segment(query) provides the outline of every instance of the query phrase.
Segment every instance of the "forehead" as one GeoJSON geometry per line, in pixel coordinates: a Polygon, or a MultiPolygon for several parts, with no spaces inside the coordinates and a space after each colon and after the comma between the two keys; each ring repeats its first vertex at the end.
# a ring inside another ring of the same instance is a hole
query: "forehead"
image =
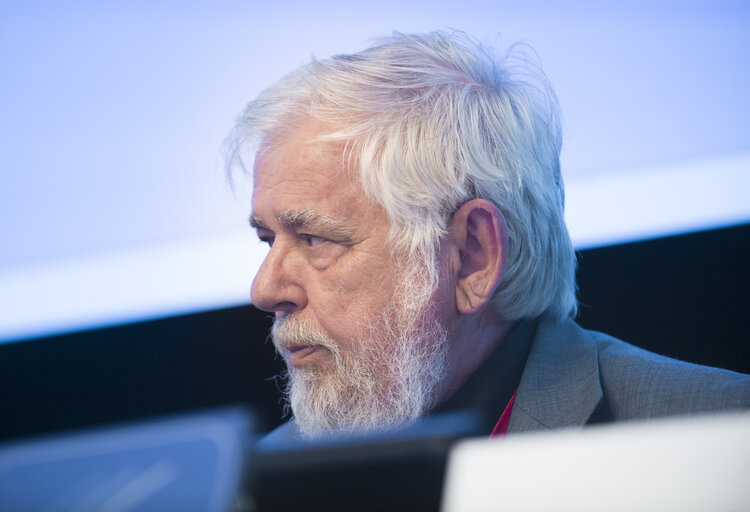
{"type": "Polygon", "coordinates": [[[333,181],[344,176],[342,163],[344,147],[343,143],[324,141],[317,139],[325,133],[325,126],[311,121],[306,121],[296,128],[282,133],[275,137],[266,139],[258,153],[254,168],[254,183],[256,187],[266,187],[277,184],[277,182],[302,180],[315,175],[322,179],[333,181]]]}
{"type": "Polygon", "coordinates": [[[332,132],[331,127],[315,121],[306,121],[277,140],[268,141],[263,151],[259,152],[254,168],[253,214],[257,216],[275,216],[285,211],[315,210],[339,220],[378,222],[387,222],[385,214],[381,208],[365,196],[356,172],[349,172],[344,163],[344,142],[317,140],[319,136],[332,132]]]}

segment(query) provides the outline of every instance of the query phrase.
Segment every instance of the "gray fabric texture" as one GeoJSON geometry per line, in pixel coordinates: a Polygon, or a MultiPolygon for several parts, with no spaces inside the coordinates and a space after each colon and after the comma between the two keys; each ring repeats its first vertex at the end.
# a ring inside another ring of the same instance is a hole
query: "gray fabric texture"
{"type": "Polygon", "coordinates": [[[610,421],[630,421],[671,416],[678,416],[750,408],[750,376],[725,370],[687,363],[649,352],[602,333],[583,329],[571,320],[558,323],[541,318],[519,387],[508,431],[514,433],[536,430],[554,430],[610,421]]]}

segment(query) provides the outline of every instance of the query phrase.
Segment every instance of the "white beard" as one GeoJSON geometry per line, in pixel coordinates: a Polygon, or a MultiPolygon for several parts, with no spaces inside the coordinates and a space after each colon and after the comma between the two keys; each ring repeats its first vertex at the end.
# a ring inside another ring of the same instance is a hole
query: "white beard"
{"type": "Polygon", "coordinates": [[[291,406],[299,430],[308,437],[339,431],[355,431],[362,432],[391,428],[420,417],[435,405],[438,384],[443,376],[447,350],[447,330],[436,314],[432,302],[434,289],[423,265],[413,264],[401,277],[392,301],[370,324],[362,335],[349,345],[352,349],[344,356],[335,341],[308,321],[301,321],[292,315],[279,320],[273,325],[272,338],[277,350],[284,354],[283,347],[302,343],[321,346],[330,351],[333,363],[325,367],[311,366],[296,368],[287,363],[286,399],[291,406]]]}

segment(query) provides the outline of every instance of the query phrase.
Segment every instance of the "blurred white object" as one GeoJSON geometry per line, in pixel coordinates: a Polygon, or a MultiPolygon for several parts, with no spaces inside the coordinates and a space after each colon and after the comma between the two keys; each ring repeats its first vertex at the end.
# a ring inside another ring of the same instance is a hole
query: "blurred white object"
{"type": "Polygon", "coordinates": [[[449,456],[442,505],[442,512],[473,511],[626,511],[750,511],[750,414],[736,414],[686,419],[675,419],[600,427],[568,432],[531,434],[496,440],[470,440],[458,443],[449,456]]]}

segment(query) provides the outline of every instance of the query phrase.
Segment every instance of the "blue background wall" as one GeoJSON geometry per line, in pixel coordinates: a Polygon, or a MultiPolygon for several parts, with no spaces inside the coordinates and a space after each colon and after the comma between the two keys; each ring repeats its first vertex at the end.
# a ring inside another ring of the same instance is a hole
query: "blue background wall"
{"type": "Polygon", "coordinates": [[[568,219],[576,245],[582,248],[750,221],[750,98],[747,93],[750,5],[742,1],[589,3],[584,1],[514,2],[493,0],[456,2],[197,2],[20,2],[4,6],[0,21],[0,332],[0,340],[10,340],[248,303],[250,280],[264,253],[246,226],[247,190],[233,197],[225,185],[219,147],[237,112],[266,85],[311,57],[358,50],[390,30],[423,31],[453,26],[501,47],[520,39],[535,47],[561,100],[565,124],[563,167],[568,190],[568,219]]]}

